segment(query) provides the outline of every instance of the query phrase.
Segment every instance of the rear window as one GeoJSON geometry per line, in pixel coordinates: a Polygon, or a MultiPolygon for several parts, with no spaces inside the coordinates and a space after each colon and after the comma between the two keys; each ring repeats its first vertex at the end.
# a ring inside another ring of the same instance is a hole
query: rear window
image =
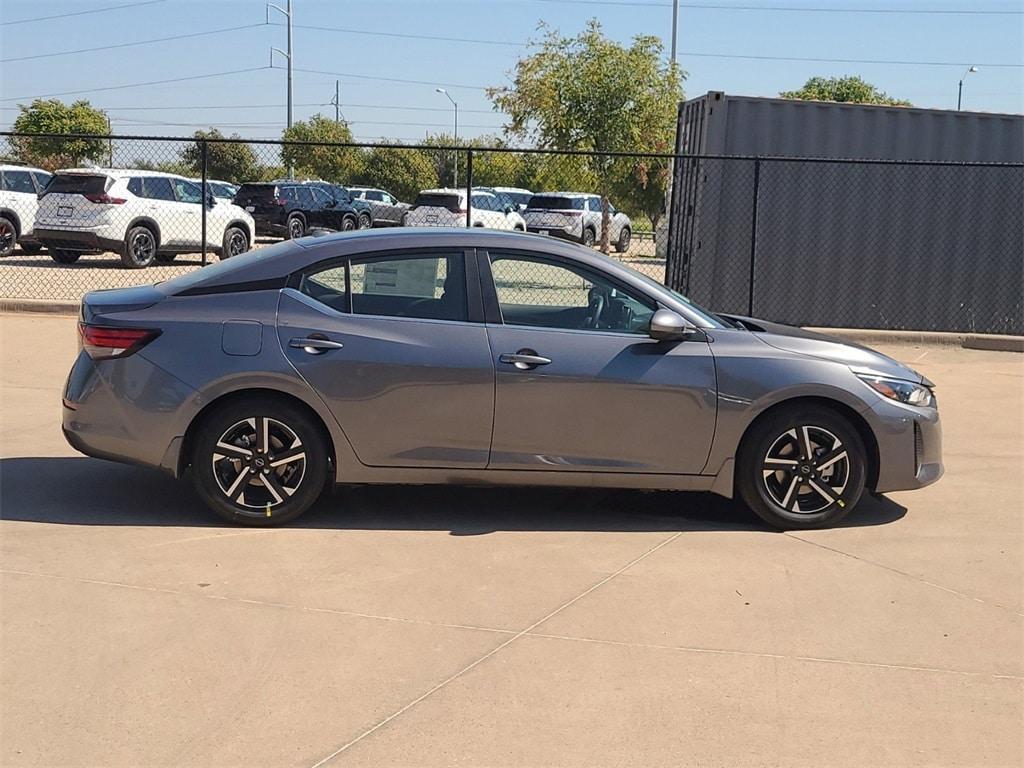
{"type": "Polygon", "coordinates": [[[272,200],[275,198],[276,186],[271,184],[243,184],[239,189],[235,196],[239,200],[249,201],[254,200],[272,200]]]}
{"type": "Polygon", "coordinates": [[[107,176],[99,175],[75,174],[62,174],[58,173],[52,177],[46,189],[46,193],[81,194],[101,194],[105,192],[109,180],[107,176]]]}
{"type": "Polygon", "coordinates": [[[553,210],[583,210],[584,204],[584,198],[580,197],[568,197],[548,195],[533,195],[530,199],[527,207],[530,209],[553,210]]]}
{"type": "Polygon", "coordinates": [[[447,193],[420,193],[417,197],[414,204],[415,207],[440,207],[445,208],[452,212],[459,212],[461,208],[459,195],[447,193]]]}

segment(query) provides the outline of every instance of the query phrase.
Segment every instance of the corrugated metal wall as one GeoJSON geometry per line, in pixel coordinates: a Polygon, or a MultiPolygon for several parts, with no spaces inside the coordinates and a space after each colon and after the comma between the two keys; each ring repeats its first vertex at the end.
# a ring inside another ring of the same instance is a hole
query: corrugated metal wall
{"type": "Polygon", "coordinates": [[[1023,166],[959,165],[948,162],[1024,163],[1024,117],[731,97],[713,93],[681,105],[677,151],[692,156],[676,161],[667,274],[669,284],[711,308],[804,325],[1016,333],[1024,333],[1024,170],[1023,166]],[[812,158],[867,158],[874,163],[827,162],[769,159],[778,156],[812,158]],[[746,156],[732,159],[707,155],[746,156]]]}

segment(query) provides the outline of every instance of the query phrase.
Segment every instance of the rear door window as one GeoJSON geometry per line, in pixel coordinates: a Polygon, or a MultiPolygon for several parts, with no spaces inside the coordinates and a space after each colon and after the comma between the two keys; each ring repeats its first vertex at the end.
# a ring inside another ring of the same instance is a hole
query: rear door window
{"type": "Polygon", "coordinates": [[[170,179],[165,177],[143,177],[143,196],[149,199],[168,201],[176,201],[176,199],[170,179]]]}
{"type": "Polygon", "coordinates": [[[311,209],[315,207],[313,191],[307,187],[300,187],[295,189],[297,199],[300,206],[305,209],[311,209]]]}
{"type": "Polygon", "coordinates": [[[30,172],[17,170],[7,170],[3,172],[2,185],[4,191],[33,194],[37,194],[30,172]]]}

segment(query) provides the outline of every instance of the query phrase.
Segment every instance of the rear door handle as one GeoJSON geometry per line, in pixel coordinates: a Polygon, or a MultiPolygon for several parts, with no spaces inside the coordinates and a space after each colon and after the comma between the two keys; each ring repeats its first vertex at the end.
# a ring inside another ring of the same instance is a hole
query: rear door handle
{"type": "Polygon", "coordinates": [[[307,353],[316,355],[321,354],[334,349],[342,349],[344,345],[342,343],[323,338],[294,338],[290,340],[289,347],[303,350],[307,353]]]}
{"type": "Polygon", "coordinates": [[[499,362],[514,365],[517,369],[524,370],[529,370],[536,367],[550,364],[552,360],[548,358],[538,355],[532,350],[521,350],[516,353],[504,353],[499,356],[499,362]]]}

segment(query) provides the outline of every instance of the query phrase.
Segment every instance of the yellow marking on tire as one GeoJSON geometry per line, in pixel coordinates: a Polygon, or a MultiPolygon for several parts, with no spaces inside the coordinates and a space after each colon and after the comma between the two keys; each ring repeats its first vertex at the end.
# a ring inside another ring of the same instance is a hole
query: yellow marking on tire
{"type": "Polygon", "coordinates": [[[268,503],[266,507],[266,517],[271,517],[271,505],[268,503]]]}

